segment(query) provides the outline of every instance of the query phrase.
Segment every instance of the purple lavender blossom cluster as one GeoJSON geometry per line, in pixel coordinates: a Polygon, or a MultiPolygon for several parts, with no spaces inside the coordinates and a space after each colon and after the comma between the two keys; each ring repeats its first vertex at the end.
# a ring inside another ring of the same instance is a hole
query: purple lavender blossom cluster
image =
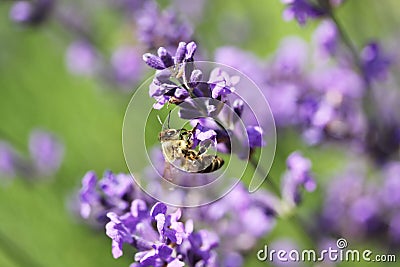
{"type": "MultiPolygon", "coordinates": [[[[200,208],[179,209],[171,212],[165,203],[156,202],[141,194],[128,175],[120,174],[118,176],[108,173],[99,181],[91,171],[85,176],[80,194],[81,204],[81,215],[86,219],[94,218],[101,225],[106,224],[106,233],[112,240],[112,253],[115,258],[121,257],[123,244],[129,244],[136,249],[133,266],[242,266],[244,262],[244,254],[252,250],[260,239],[272,230],[278,216],[289,216],[301,201],[301,190],[313,191],[316,186],[311,174],[311,162],[297,152],[290,155],[287,162],[287,169],[283,176],[280,196],[261,189],[252,195],[248,193],[244,185],[240,183],[221,200],[200,208]],[[106,183],[107,193],[103,188],[106,183]]],[[[161,109],[165,106],[176,105],[179,109],[179,116],[185,120],[189,120],[194,127],[192,139],[193,147],[202,142],[209,140],[216,143],[219,152],[230,153],[235,143],[246,144],[252,153],[255,148],[264,146],[263,131],[260,125],[246,125],[244,134],[237,129],[240,120],[253,121],[244,116],[245,102],[236,96],[236,87],[240,80],[239,77],[230,75],[221,68],[214,68],[209,73],[208,78],[204,78],[206,71],[196,67],[194,56],[197,49],[196,42],[180,42],[174,54],[170,53],[169,48],[160,47],[157,51],[157,55],[149,53],[143,54],[143,60],[152,68],[156,70],[156,74],[150,86],[149,95],[155,99],[154,109],[161,109]]],[[[152,196],[158,196],[160,182],[154,178],[154,169],[150,168],[145,173],[152,196]]],[[[199,186],[196,174],[176,175],[175,180],[185,178],[181,185],[186,186],[199,186]]],[[[162,173],[166,163],[158,149],[153,155],[155,167],[162,173]]],[[[188,195],[187,191],[182,189],[171,192],[171,197],[179,198],[197,197],[188,195]]],[[[212,174],[201,175],[200,185],[213,180],[212,174]]],[[[246,160],[253,155],[244,156],[239,151],[238,156],[246,160]]]]}
{"type": "Polygon", "coordinates": [[[192,27],[186,22],[175,12],[171,9],[160,10],[156,2],[150,1],[146,1],[142,9],[138,10],[138,15],[135,19],[137,26],[137,36],[139,41],[146,45],[147,49],[156,49],[161,46],[165,46],[169,48],[175,47],[182,41],[188,42],[192,39],[193,31],[192,27]]]}
{"type": "MultiPolygon", "coordinates": [[[[353,152],[351,160],[361,155],[367,163],[345,172],[328,183],[322,210],[311,219],[316,222],[317,239],[341,236],[354,240],[374,240],[396,248],[400,247],[400,164],[398,157],[400,146],[400,120],[398,106],[400,94],[384,83],[392,78],[389,69],[395,63],[378,41],[373,40],[360,47],[354,45],[334,13],[345,0],[282,0],[286,5],[282,16],[286,20],[295,20],[303,27],[311,20],[320,21],[309,44],[297,37],[286,38],[272,56],[265,60],[234,47],[220,47],[215,54],[216,61],[236,68],[254,80],[269,102],[279,130],[298,129],[307,145],[317,145],[335,141],[353,152]],[[366,166],[372,163],[374,173],[366,166]]],[[[181,119],[188,120],[193,127],[192,148],[211,140],[222,153],[235,153],[243,160],[253,159],[256,149],[266,145],[262,121],[254,123],[254,116],[237,93],[240,79],[221,68],[215,68],[210,71],[200,68],[194,58],[198,46],[193,40],[193,28],[169,8],[162,9],[152,0],[117,0],[115,5],[122,10],[124,22],[129,27],[128,41],[109,50],[101,46],[88,22],[76,12],[64,13],[54,0],[16,1],[10,11],[10,17],[14,22],[27,26],[41,25],[51,17],[72,33],[73,39],[66,52],[66,64],[71,73],[86,76],[97,76],[115,85],[130,89],[138,82],[144,72],[141,60],[157,71],[149,89],[149,96],[155,99],[154,110],[177,105],[181,119]],[[241,132],[241,122],[246,124],[241,132]]],[[[129,174],[106,172],[99,180],[94,172],[89,172],[83,177],[80,193],[80,215],[87,223],[104,228],[111,241],[113,258],[120,258],[128,246],[134,256],[132,266],[243,266],[244,255],[254,249],[260,239],[272,231],[279,218],[290,218],[302,201],[302,191],[312,192],[317,188],[311,170],[311,161],[295,151],[288,157],[278,193],[260,190],[251,195],[247,192],[244,183],[239,183],[221,200],[203,207],[175,209],[144,194],[129,174]]],[[[44,132],[33,132],[29,144],[30,159],[24,158],[8,142],[0,142],[0,176],[50,176],[57,170],[62,159],[63,148],[54,136],[44,132]]],[[[216,178],[211,174],[181,174],[176,177],[181,186],[193,187],[212,182],[216,178]]],[[[161,184],[148,169],[144,174],[155,196],[161,184]]],[[[155,155],[158,171],[163,172],[165,162],[159,150],[155,155]]],[[[183,189],[172,192],[170,197],[193,198],[183,189]]],[[[266,106],[251,106],[256,111],[266,106]]],[[[239,93],[251,95],[251,90],[239,93]]]]}
{"type": "MultiPolygon", "coordinates": [[[[93,172],[89,172],[84,176],[80,193],[80,212],[83,219],[92,224],[105,227],[106,233],[112,240],[112,253],[115,259],[123,255],[123,245],[127,244],[136,249],[133,266],[198,266],[241,266],[245,263],[243,255],[256,246],[259,239],[267,235],[274,227],[277,216],[283,216],[300,203],[300,195],[303,187],[308,191],[314,190],[315,186],[311,173],[311,165],[308,159],[296,152],[290,155],[287,162],[288,166],[284,175],[285,181],[282,185],[282,198],[265,190],[260,190],[253,194],[249,194],[244,184],[240,183],[222,199],[206,206],[195,208],[187,208],[175,209],[153,199],[144,194],[134,182],[131,176],[127,174],[115,174],[107,171],[99,181],[93,172]],[[292,203],[290,199],[296,199],[296,203],[292,203]]],[[[151,181],[151,175],[148,171],[144,173],[148,176],[151,181]]]]}
{"type": "MultiPolygon", "coordinates": [[[[232,47],[221,47],[216,51],[215,60],[234,67],[242,71],[259,84],[271,107],[277,126],[282,129],[293,128],[300,130],[306,143],[314,145],[333,140],[349,142],[355,147],[365,150],[382,150],[385,144],[379,143],[372,144],[371,131],[382,126],[375,127],[376,121],[372,119],[366,110],[366,105],[378,107],[373,111],[376,118],[387,116],[388,110],[371,98],[371,94],[379,94],[373,85],[384,80],[389,75],[388,68],[391,62],[378,43],[373,42],[365,46],[358,55],[360,62],[354,64],[354,58],[340,48],[340,38],[336,25],[328,19],[322,22],[315,32],[312,44],[308,45],[305,41],[297,37],[289,37],[283,40],[278,50],[267,60],[263,61],[248,53],[232,47]],[[243,65],[244,60],[249,63],[243,65]]],[[[389,132],[385,131],[379,138],[380,142],[384,140],[392,140],[391,146],[400,147],[397,136],[398,129],[389,132]],[[385,134],[393,136],[383,138],[385,134]]],[[[390,89],[381,86],[379,90],[389,93],[390,89]]],[[[400,125],[392,125],[397,129],[400,125]]]]}
{"type": "Polygon", "coordinates": [[[400,164],[397,160],[385,164],[382,168],[381,172],[376,173],[373,177],[367,177],[368,170],[366,164],[362,163],[358,166],[350,165],[344,173],[338,175],[327,185],[327,189],[325,201],[321,215],[318,221],[320,222],[320,228],[326,235],[337,236],[343,236],[352,240],[374,240],[384,245],[399,246],[400,244],[399,212],[400,202],[399,191],[400,187],[399,178],[400,164]]]}
{"type": "Polygon", "coordinates": [[[316,1],[308,0],[282,0],[283,3],[287,5],[282,17],[286,20],[291,20],[295,19],[300,25],[305,25],[308,20],[322,18],[331,14],[333,8],[335,8],[342,4],[343,0],[320,0],[316,1]]]}
{"type": "MultiPolygon", "coordinates": [[[[234,94],[236,91],[235,87],[240,81],[240,76],[231,76],[225,71],[219,67],[212,69],[207,80],[203,71],[197,68],[194,57],[197,47],[195,42],[186,43],[180,42],[173,57],[163,46],[159,48],[156,55],[149,53],[143,54],[143,60],[152,68],[157,71],[149,89],[149,93],[156,101],[153,107],[155,109],[160,109],[166,105],[176,104],[179,108],[179,115],[182,119],[189,120],[195,127],[193,138],[193,144],[195,145],[204,140],[209,139],[217,142],[218,150],[224,153],[228,153],[232,152],[232,143],[240,143],[242,146],[251,150],[265,145],[263,138],[263,130],[259,124],[251,125],[246,126],[246,133],[240,133],[240,121],[245,105],[239,94],[234,94]],[[248,140],[243,140],[243,135],[247,135],[248,140]]],[[[242,158],[247,157],[239,151],[235,151],[242,158]]]]}
{"type": "Polygon", "coordinates": [[[11,178],[19,176],[29,179],[52,176],[59,168],[63,158],[64,148],[56,136],[48,132],[41,130],[33,130],[29,138],[29,157],[25,157],[18,152],[11,143],[4,141],[0,141],[0,177],[11,178]]]}
{"type": "Polygon", "coordinates": [[[111,212],[117,215],[121,215],[129,210],[132,200],[139,199],[146,200],[149,205],[153,203],[141,192],[139,188],[134,187],[132,177],[128,174],[122,174],[124,173],[115,174],[107,170],[99,181],[97,175],[92,171],[88,171],[82,179],[82,186],[79,193],[80,216],[88,222],[93,225],[103,226],[108,221],[107,214],[111,212]]]}
{"type": "MultiPolygon", "coordinates": [[[[315,68],[310,74],[303,69],[299,77],[293,79],[294,83],[303,91],[300,97],[294,97],[294,111],[300,114],[295,123],[306,129],[303,134],[308,143],[314,144],[325,140],[329,135],[343,144],[350,144],[349,148],[351,160],[344,172],[335,176],[326,186],[325,201],[321,212],[314,221],[319,222],[315,228],[319,238],[343,236],[354,241],[375,241],[390,249],[397,249],[400,243],[399,232],[399,168],[398,153],[400,145],[399,131],[400,127],[397,106],[400,96],[397,90],[393,90],[392,75],[388,70],[396,63],[394,59],[384,52],[382,46],[375,40],[371,41],[360,50],[355,46],[334,14],[334,9],[339,3],[331,1],[291,1],[285,10],[303,26],[307,19],[325,17],[314,34],[313,43],[318,52],[313,56],[315,68]],[[315,7],[324,12],[315,13],[315,7]],[[354,162],[355,157],[359,158],[360,163],[354,162]]],[[[297,61],[292,60],[290,66],[298,66],[297,61]]]]}
{"type": "Polygon", "coordinates": [[[133,246],[138,250],[134,256],[135,263],[130,266],[168,266],[175,267],[188,265],[193,266],[199,265],[204,266],[216,266],[216,254],[214,250],[218,245],[218,238],[212,233],[206,230],[193,231],[193,221],[189,220],[184,224],[180,221],[182,214],[181,209],[177,209],[173,212],[168,212],[168,208],[165,204],[158,202],[151,207],[147,207],[146,203],[143,200],[137,199],[131,203],[130,211],[120,216],[113,212],[109,212],[107,216],[110,220],[106,226],[106,233],[112,240],[112,252],[115,259],[123,255],[122,248],[124,242],[133,246]]]}

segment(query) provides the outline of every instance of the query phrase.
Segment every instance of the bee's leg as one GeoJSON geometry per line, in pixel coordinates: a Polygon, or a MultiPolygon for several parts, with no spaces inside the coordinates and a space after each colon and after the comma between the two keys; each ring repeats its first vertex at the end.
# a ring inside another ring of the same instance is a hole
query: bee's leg
{"type": "Polygon", "coordinates": [[[183,128],[179,130],[180,132],[180,139],[184,139],[184,137],[188,135],[188,131],[185,129],[183,128]]]}
{"type": "Polygon", "coordinates": [[[169,162],[166,162],[165,165],[163,174],[163,178],[169,181],[172,181],[172,177],[171,166],[169,162]]]}
{"type": "Polygon", "coordinates": [[[206,153],[207,149],[207,148],[204,147],[200,147],[199,150],[198,155],[202,155],[202,154],[206,153]]]}

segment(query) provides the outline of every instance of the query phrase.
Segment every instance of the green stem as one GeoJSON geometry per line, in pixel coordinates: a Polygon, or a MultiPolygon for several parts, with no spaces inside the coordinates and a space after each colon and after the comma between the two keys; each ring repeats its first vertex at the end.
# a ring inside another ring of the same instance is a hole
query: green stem
{"type": "Polygon", "coordinates": [[[347,33],[341,24],[338,19],[332,11],[329,11],[329,16],[335,24],[341,39],[344,45],[348,48],[351,53],[354,62],[358,70],[362,73],[363,71],[361,61],[356,47],[347,33]]]}
{"type": "Polygon", "coordinates": [[[254,169],[260,176],[265,177],[267,182],[271,188],[273,192],[279,196],[280,194],[279,186],[276,185],[276,184],[270,175],[260,166],[258,166],[258,162],[254,157],[254,153],[252,153],[249,158],[249,161],[251,165],[252,165],[254,169]]]}
{"type": "Polygon", "coordinates": [[[298,228],[303,237],[302,240],[304,240],[308,249],[315,249],[315,245],[312,233],[311,233],[310,229],[305,221],[296,213],[293,214],[293,215],[288,218],[288,220],[293,226],[298,228]]]}
{"type": "Polygon", "coordinates": [[[379,122],[379,118],[376,117],[377,111],[374,104],[373,105],[374,99],[372,92],[372,87],[369,81],[365,77],[362,64],[358,51],[356,47],[342,25],[341,24],[338,19],[332,11],[330,11],[329,16],[335,24],[339,33],[341,39],[343,43],[349,50],[352,56],[355,67],[356,67],[363,79],[365,87],[365,95],[362,99],[362,106],[365,113],[369,121],[369,124],[374,125],[379,122]]]}

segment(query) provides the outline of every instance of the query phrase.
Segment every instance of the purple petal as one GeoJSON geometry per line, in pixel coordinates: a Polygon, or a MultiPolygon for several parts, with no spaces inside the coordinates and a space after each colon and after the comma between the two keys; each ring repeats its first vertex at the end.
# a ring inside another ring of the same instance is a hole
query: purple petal
{"type": "Polygon", "coordinates": [[[174,65],[174,62],[172,57],[169,53],[164,47],[160,47],[158,50],[158,55],[161,60],[166,68],[168,68],[174,65]]]}
{"type": "MultiPolygon", "coordinates": [[[[156,266],[156,261],[158,258],[157,252],[155,250],[151,250],[145,253],[140,254],[140,261],[141,266],[156,266]]],[[[138,252],[135,256],[135,260],[136,259],[136,255],[138,255],[139,253],[138,252]]]]}
{"type": "Polygon", "coordinates": [[[189,92],[188,94],[187,90],[181,88],[177,88],[175,91],[174,96],[178,99],[183,101],[184,100],[188,97],[189,97],[189,92]]]}
{"type": "Polygon", "coordinates": [[[235,113],[236,113],[240,118],[242,114],[244,109],[244,104],[243,100],[239,99],[235,99],[232,105],[233,108],[235,113]]]}
{"type": "Polygon", "coordinates": [[[166,267],[181,267],[185,266],[185,263],[179,260],[179,259],[175,259],[166,265],[168,266],[166,267]]]}
{"type": "Polygon", "coordinates": [[[135,217],[139,217],[145,213],[147,213],[147,207],[146,203],[142,200],[141,199],[137,199],[133,201],[131,205],[131,214],[135,217]]]}
{"type": "Polygon", "coordinates": [[[184,42],[180,42],[176,51],[175,58],[175,64],[183,63],[181,62],[184,60],[186,52],[186,48],[187,44],[184,42]]]}
{"type": "Polygon", "coordinates": [[[189,61],[193,60],[193,57],[195,52],[197,48],[197,46],[195,42],[191,42],[187,44],[186,49],[186,53],[185,58],[188,62],[189,61]]]}
{"type": "Polygon", "coordinates": [[[153,103],[153,108],[156,109],[160,109],[169,101],[170,97],[165,95],[163,95],[161,96],[156,99],[157,101],[154,105],[153,103]]]}
{"type": "Polygon", "coordinates": [[[156,220],[157,227],[158,233],[159,231],[160,236],[164,234],[164,229],[166,218],[164,214],[160,213],[158,214],[153,218],[156,220]]]}
{"type": "Polygon", "coordinates": [[[248,136],[249,140],[249,144],[251,148],[264,146],[265,144],[264,140],[263,139],[263,131],[261,127],[259,126],[247,126],[246,129],[248,136]]]}
{"type": "Polygon", "coordinates": [[[190,80],[190,84],[189,82],[190,87],[194,87],[198,85],[198,84],[202,79],[202,74],[201,70],[196,69],[191,73],[190,80]]]}
{"type": "Polygon", "coordinates": [[[161,70],[165,69],[165,65],[164,64],[160,58],[150,53],[147,53],[143,55],[143,59],[147,65],[154,69],[161,70]]]}
{"type": "Polygon", "coordinates": [[[163,203],[159,202],[155,204],[152,208],[150,212],[150,216],[154,218],[159,214],[161,214],[165,215],[167,211],[167,206],[163,203]]]}
{"type": "Polygon", "coordinates": [[[164,244],[160,244],[162,245],[158,246],[157,250],[158,256],[162,259],[167,260],[171,255],[173,251],[173,249],[168,246],[164,244]]]}

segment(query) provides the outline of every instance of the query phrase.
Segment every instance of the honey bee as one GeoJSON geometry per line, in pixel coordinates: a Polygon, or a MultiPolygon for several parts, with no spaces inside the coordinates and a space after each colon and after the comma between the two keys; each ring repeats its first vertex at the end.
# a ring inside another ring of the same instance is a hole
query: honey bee
{"type": "Polygon", "coordinates": [[[210,173],[215,171],[222,167],[224,163],[223,159],[217,156],[205,153],[212,143],[213,142],[209,140],[199,143],[199,151],[191,149],[192,145],[191,137],[194,129],[189,131],[184,129],[167,129],[159,133],[159,141],[161,142],[162,150],[166,162],[166,166],[164,170],[164,178],[171,180],[171,168],[170,163],[172,163],[180,169],[187,172],[198,173],[210,173]]]}

